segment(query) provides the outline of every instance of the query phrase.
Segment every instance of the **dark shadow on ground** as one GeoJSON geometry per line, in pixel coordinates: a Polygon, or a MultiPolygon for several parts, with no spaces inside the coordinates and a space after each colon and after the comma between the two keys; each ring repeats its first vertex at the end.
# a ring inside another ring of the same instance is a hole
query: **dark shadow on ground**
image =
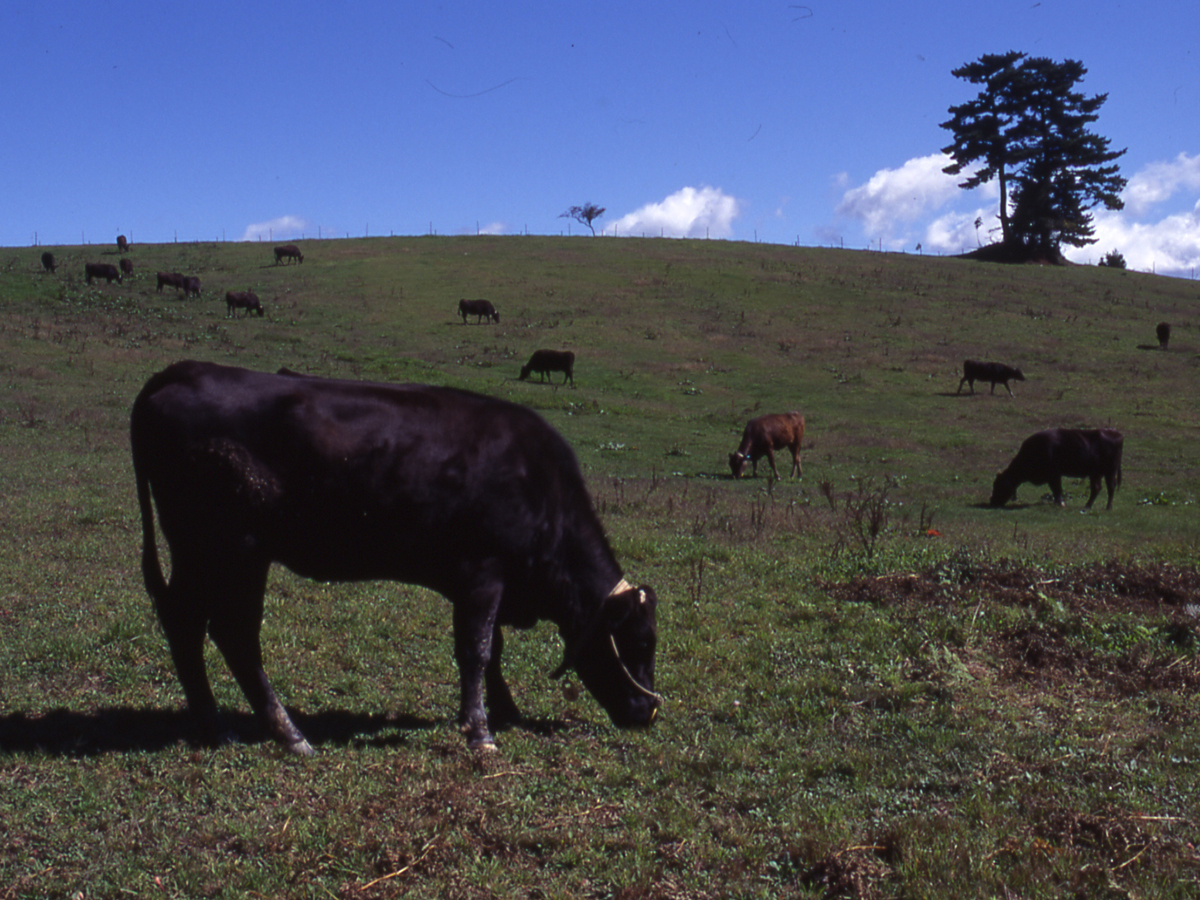
{"type": "MultiPolygon", "coordinates": [[[[0,717],[0,753],[42,753],[72,757],[87,757],[110,753],[162,750],[181,742],[202,746],[198,731],[184,709],[168,710],[149,708],[111,707],[84,712],[59,708],[43,713],[18,712],[0,717]]],[[[408,732],[448,726],[444,721],[401,715],[367,714],[336,710],[309,715],[289,710],[292,719],[314,747],[360,743],[375,745],[402,745],[408,741],[408,732]]],[[[270,740],[249,712],[231,712],[222,714],[221,723],[240,743],[254,744],[270,740]]]]}

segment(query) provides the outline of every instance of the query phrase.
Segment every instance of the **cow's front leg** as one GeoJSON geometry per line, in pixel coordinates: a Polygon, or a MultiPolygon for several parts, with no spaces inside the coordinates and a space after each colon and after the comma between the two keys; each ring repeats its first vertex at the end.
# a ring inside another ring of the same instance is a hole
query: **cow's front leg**
{"type": "Polygon", "coordinates": [[[766,456],[769,462],[773,474],[776,481],[780,480],[776,466],[774,450],[769,445],[766,449],[766,456]]]}
{"type": "Polygon", "coordinates": [[[501,673],[501,663],[503,647],[502,628],[498,625],[494,628],[490,659],[485,669],[486,702],[488,713],[489,726],[494,730],[519,723],[521,719],[521,715],[509,688],[501,673]]]}
{"type": "Polygon", "coordinates": [[[454,626],[455,656],[460,673],[461,693],[459,725],[471,749],[495,749],[494,741],[489,730],[484,704],[484,681],[492,660],[495,625],[502,589],[498,582],[475,588],[467,597],[454,601],[454,626]]]}
{"type": "Polygon", "coordinates": [[[1052,476],[1047,480],[1051,489],[1054,500],[1060,507],[1065,507],[1065,500],[1063,492],[1062,481],[1061,476],[1052,476]]]}

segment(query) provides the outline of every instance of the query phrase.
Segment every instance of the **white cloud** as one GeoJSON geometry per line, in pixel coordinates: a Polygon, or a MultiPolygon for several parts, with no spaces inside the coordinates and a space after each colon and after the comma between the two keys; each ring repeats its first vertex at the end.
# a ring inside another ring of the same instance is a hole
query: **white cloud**
{"type": "Polygon", "coordinates": [[[948,155],[940,153],[909,160],[897,169],[881,169],[864,184],[846,191],[835,211],[839,215],[859,220],[870,239],[907,240],[897,234],[905,225],[944,205],[960,191],[958,184],[962,176],[947,175],[941,170],[953,162],[948,155]]]}
{"type": "Polygon", "coordinates": [[[1193,190],[1200,189],[1200,154],[1189,158],[1186,153],[1180,153],[1174,160],[1149,164],[1130,178],[1122,197],[1129,215],[1139,217],[1146,214],[1152,206],[1168,199],[1180,190],[1185,189],[1193,190]]]}
{"type": "Polygon", "coordinates": [[[709,237],[716,238],[728,237],[732,230],[732,223],[741,213],[741,202],[717,188],[703,186],[699,188],[685,187],[658,203],[652,203],[622,217],[603,229],[603,234],[625,236],[709,237]]]}
{"type": "MultiPolygon", "coordinates": [[[[938,154],[909,160],[897,169],[881,169],[864,184],[850,188],[844,172],[834,177],[833,185],[844,191],[836,213],[858,221],[869,242],[883,241],[893,249],[906,249],[920,241],[924,252],[957,254],[998,239],[998,187],[994,180],[971,192],[957,188],[963,176],[947,176],[940,170],[951,162],[949,156],[938,154]],[[989,201],[991,205],[977,206],[981,201],[989,201]]],[[[1172,160],[1151,163],[1130,177],[1123,197],[1124,211],[1094,210],[1095,243],[1083,248],[1063,247],[1064,253],[1071,261],[1094,264],[1112,249],[1120,252],[1131,269],[1187,277],[1200,267],[1200,203],[1196,198],[1200,188],[1200,157],[1181,153],[1172,160]],[[1174,208],[1156,221],[1143,220],[1155,206],[1175,199],[1174,208]]]]}
{"type": "Polygon", "coordinates": [[[294,216],[282,216],[269,221],[248,225],[240,240],[244,241],[293,239],[301,237],[307,232],[308,222],[302,218],[294,216]]]}
{"type": "Polygon", "coordinates": [[[951,254],[958,254],[970,251],[999,239],[992,232],[993,227],[999,228],[995,208],[989,209],[978,209],[968,212],[949,212],[927,224],[922,241],[924,252],[951,254]]]}
{"type": "Polygon", "coordinates": [[[1170,215],[1156,222],[1136,222],[1123,212],[1101,211],[1095,214],[1094,225],[1097,242],[1085,248],[1064,248],[1064,254],[1073,261],[1081,263],[1096,263],[1110,251],[1115,250],[1121,253],[1130,269],[1169,275],[1188,276],[1200,267],[1200,201],[1191,211],[1170,215]]]}

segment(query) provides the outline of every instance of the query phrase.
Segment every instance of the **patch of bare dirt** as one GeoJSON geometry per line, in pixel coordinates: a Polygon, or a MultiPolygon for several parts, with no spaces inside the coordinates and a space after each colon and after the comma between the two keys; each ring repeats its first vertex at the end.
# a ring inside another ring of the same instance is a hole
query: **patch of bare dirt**
{"type": "Polygon", "coordinates": [[[961,611],[1002,605],[1054,612],[989,636],[983,649],[996,663],[1001,681],[1022,681],[1037,689],[1051,691],[1061,685],[1096,696],[1127,697],[1145,691],[1200,692],[1200,657],[1194,651],[1200,643],[1200,570],[1165,564],[1135,564],[1110,561],[1052,573],[1003,562],[997,564],[950,560],[924,572],[855,578],[848,582],[823,582],[820,587],[839,601],[870,603],[919,616],[933,609],[961,611]],[[1089,618],[1111,617],[1142,625],[1149,639],[1123,651],[1109,651],[1079,637],[1082,622],[1089,618]]]}

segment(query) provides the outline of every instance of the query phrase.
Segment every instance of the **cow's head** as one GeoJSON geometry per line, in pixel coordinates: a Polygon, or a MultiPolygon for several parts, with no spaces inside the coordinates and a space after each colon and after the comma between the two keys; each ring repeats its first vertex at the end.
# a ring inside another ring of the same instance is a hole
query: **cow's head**
{"type": "Polygon", "coordinates": [[[1015,498],[1018,482],[1002,470],[995,478],[990,503],[992,507],[1001,507],[1015,498]]]}
{"type": "Polygon", "coordinates": [[[733,478],[739,478],[743,475],[748,459],[748,455],[738,452],[734,452],[729,455],[729,463],[733,478]]]}
{"type": "Polygon", "coordinates": [[[611,595],[605,601],[600,621],[573,655],[573,664],[584,685],[606,711],[617,727],[644,727],[652,724],[663,698],[654,691],[655,658],[657,637],[656,614],[657,597],[651,587],[642,586],[611,595]]]}

